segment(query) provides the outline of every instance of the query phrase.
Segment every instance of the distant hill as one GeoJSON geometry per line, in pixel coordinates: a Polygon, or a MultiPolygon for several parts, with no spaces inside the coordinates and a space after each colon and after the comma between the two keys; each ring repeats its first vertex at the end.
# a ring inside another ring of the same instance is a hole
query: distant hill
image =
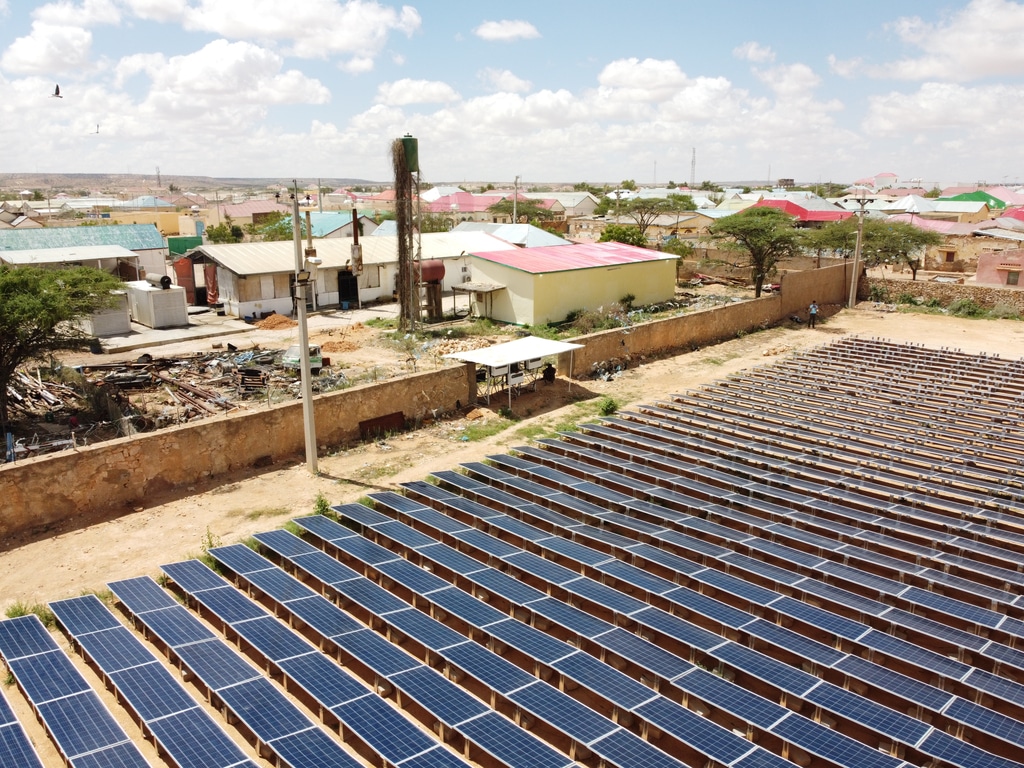
{"type": "MultiPolygon", "coordinates": [[[[204,176],[184,176],[161,173],[158,186],[156,174],[89,174],[35,173],[0,173],[0,191],[8,195],[26,190],[57,193],[64,192],[71,194],[81,191],[116,193],[122,190],[170,194],[171,184],[179,192],[199,190],[281,187],[290,187],[294,179],[269,177],[248,178],[240,177],[219,178],[204,176]]],[[[298,183],[301,189],[318,183],[322,186],[334,188],[345,186],[374,186],[391,185],[391,181],[377,181],[349,178],[300,179],[298,183]]]]}

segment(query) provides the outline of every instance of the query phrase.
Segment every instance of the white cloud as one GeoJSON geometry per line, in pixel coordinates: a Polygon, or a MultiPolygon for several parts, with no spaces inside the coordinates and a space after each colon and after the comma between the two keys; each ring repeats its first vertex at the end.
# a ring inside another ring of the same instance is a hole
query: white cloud
{"type": "Polygon", "coordinates": [[[117,25],[121,19],[120,9],[110,0],[84,0],[80,4],[66,0],[60,0],[42,5],[33,12],[33,17],[36,22],[58,25],[73,25],[77,27],[88,27],[104,24],[117,25]]]}
{"type": "Polygon", "coordinates": [[[510,71],[491,68],[486,68],[478,72],[477,77],[486,90],[498,92],[525,93],[533,87],[531,82],[518,77],[510,71]]]}
{"type": "Polygon", "coordinates": [[[762,63],[773,62],[775,59],[775,54],[771,47],[761,45],[755,42],[747,42],[733,49],[733,55],[739,59],[757,63],[762,63]]]}
{"type": "Polygon", "coordinates": [[[542,37],[534,25],[529,22],[521,20],[502,20],[500,21],[485,21],[474,30],[475,34],[483,40],[506,42],[522,39],[533,39],[542,37]]]}
{"type": "Polygon", "coordinates": [[[840,60],[834,55],[829,55],[827,59],[830,72],[844,78],[850,79],[857,75],[863,68],[863,61],[860,57],[844,60],[840,60]]]}
{"type": "Polygon", "coordinates": [[[948,80],[960,82],[994,76],[1018,76],[1024,73],[1024,48],[1019,44],[1024,35],[1024,4],[1007,0],[973,0],[967,6],[936,23],[927,23],[918,17],[902,17],[889,27],[905,43],[921,50],[921,56],[905,57],[873,71],[876,76],[912,80],[948,80]]]}
{"type": "Polygon", "coordinates": [[[183,19],[188,8],[188,0],[121,0],[132,16],[140,19],[166,23],[179,22],[183,19]]]}
{"type": "Polygon", "coordinates": [[[940,135],[951,131],[966,132],[965,139],[971,141],[991,140],[1001,132],[1003,142],[1015,142],[1016,128],[1024,118],[1024,85],[1001,85],[970,88],[958,84],[926,83],[914,93],[892,92],[872,98],[864,126],[865,130],[876,136],[887,137],[932,133],[940,135]]]}
{"type": "Polygon", "coordinates": [[[181,20],[186,29],[215,33],[229,39],[268,41],[285,41],[285,53],[303,58],[327,58],[340,54],[351,54],[349,70],[365,71],[366,64],[382,52],[391,33],[396,32],[411,35],[421,27],[421,17],[413,7],[405,6],[398,11],[371,0],[303,0],[294,4],[277,0],[200,0],[198,7],[185,6],[181,20]]]}
{"type": "Polygon", "coordinates": [[[446,103],[458,100],[460,96],[452,87],[445,83],[436,81],[416,80],[408,78],[389,83],[384,83],[379,86],[375,102],[381,104],[392,106],[426,103],[446,103]]]}
{"type": "Polygon", "coordinates": [[[626,98],[644,102],[656,102],[669,98],[688,83],[688,79],[675,61],[664,60],[628,58],[614,61],[604,67],[598,77],[598,81],[601,87],[621,92],[626,98]]]}
{"type": "Polygon", "coordinates": [[[15,39],[0,58],[0,68],[6,71],[19,74],[62,74],[82,69],[88,65],[93,35],[88,29],[35,21],[29,35],[15,39]]]}
{"type": "Polygon", "coordinates": [[[821,84],[821,78],[806,65],[802,64],[794,64],[792,65],[782,65],[764,70],[755,69],[754,73],[757,78],[782,98],[799,98],[808,94],[821,84]]]}

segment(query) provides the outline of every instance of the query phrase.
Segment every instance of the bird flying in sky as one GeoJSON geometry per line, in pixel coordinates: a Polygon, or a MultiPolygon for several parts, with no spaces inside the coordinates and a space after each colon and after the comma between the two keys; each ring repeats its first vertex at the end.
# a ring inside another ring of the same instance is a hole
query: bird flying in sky
{"type": "Polygon", "coordinates": [[[53,93],[50,97],[62,98],[62,96],[60,92],[60,89],[59,84],[57,84],[53,93]]]}

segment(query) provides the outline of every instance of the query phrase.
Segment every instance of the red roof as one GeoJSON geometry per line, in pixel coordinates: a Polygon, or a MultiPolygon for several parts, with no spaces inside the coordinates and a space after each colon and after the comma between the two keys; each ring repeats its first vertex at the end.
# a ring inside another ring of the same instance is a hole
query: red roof
{"type": "Polygon", "coordinates": [[[535,274],[614,266],[667,259],[676,259],[673,255],[616,242],[599,242],[584,244],[511,249],[472,254],[478,258],[508,266],[528,273],[535,274]]]}
{"type": "Polygon", "coordinates": [[[838,210],[825,210],[807,209],[790,200],[774,199],[763,199],[751,207],[771,207],[779,209],[803,222],[827,222],[844,220],[853,216],[852,212],[838,210]]]}

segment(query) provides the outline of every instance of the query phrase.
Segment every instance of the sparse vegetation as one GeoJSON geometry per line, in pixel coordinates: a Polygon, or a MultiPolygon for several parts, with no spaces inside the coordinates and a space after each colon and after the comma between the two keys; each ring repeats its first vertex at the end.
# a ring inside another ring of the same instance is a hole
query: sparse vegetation
{"type": "Polygon", "coordinates": [[[330,503],[326,497],[322,492],[318,492],[314,502],[314,515],[327,515],[330,511],[330,503]]]}
{"type": "Polygon", "coordinates": [[[5,613],[8,618],[14,618],[34,614],[38,617],[45,627],[52,628],[55,624],[55,617],[49,606],[43,603],[38,603],[30,604],[18,601],[8,607],[5,613]]]}

